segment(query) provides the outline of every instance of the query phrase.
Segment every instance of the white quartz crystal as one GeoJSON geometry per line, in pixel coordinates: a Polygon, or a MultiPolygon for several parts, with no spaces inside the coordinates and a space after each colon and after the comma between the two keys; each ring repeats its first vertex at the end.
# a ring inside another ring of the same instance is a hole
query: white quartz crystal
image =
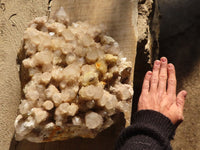
{"type": "Polygon", "coordinates": [[[54,107],[54,106],[53,102],[49,100],[46,101],[41,105],[45,108],[43,109],[50,110],[54,107]]]}
{"type": "Polygon", "coordinates": [[[102,116],[97,113],[93,112],[90,112],[86,114],[85,119],[86,126],[90,129],[94,129],[101,126],[103,124],[103,120],[102,116]]]}
{"type": "Polygon", "coordinates": [[[82,123],[81,118],[77,116],[76,116],[72,118],[72,121],[73,125],[81,125],[82,123]]]}

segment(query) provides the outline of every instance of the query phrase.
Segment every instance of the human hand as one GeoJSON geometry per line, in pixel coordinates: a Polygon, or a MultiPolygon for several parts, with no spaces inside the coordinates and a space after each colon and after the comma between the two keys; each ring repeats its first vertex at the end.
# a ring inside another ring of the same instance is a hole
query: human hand
{"type": "Polygon", "coordinates": [[[167,59],[163,56],[160,60],[156,60],[154,63],[153,72],[149,71],[146,74],[143,83],[142,91],[139,100],[138,107],[138,111],[141,110],[152,110],[157,111],[169,118],[173,124],[175,124],[183,120],[184,119],[183,115],[183,111],[185,99],[187,92],[183,90],[176,95],[176,81],[175,68],[173,64],[168,64],[167,59]]]}

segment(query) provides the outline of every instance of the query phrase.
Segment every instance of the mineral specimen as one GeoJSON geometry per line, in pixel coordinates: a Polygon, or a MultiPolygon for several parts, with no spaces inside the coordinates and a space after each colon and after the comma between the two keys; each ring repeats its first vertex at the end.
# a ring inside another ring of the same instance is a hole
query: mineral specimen
{"type": "Polygon", "coordinates": [[[68,139],[76,136],[93,138],[100,132],[113,124],[112,116],[122,111],[126,116],[130,111],[133,92],[132,85],[130,82],[131,70],[132,66],[130,62],[127,62],[120,51],[118,43],[113,38],[106,36],[100,27],[94,26],[86,22],[78,22],[69,24],[69,20],[62,7],[57,13],[54,20],[46,17],[39,17],[32,21],[24,34],[24,43],[25,57],[22,62],[22,66],[29,75],[24,77],[26,82],[23,88],[23,94],[19,110],[19,114],[15,120],[16,138],[18,140],[26,139],[33,142],[43,142],[68,139]]]}

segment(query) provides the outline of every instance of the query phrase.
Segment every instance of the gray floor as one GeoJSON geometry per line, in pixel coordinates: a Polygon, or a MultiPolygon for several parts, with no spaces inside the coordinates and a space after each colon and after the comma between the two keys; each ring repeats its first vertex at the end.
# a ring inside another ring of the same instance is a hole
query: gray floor
{"type": "Polygon", "coordinates": [[[185,89],[188,91],[188,94],[185,106],[185,120],[182,124],[178,129],[176,133],[175,139],[172,143],[174,150],[200,150],[200,87],[200,46],[199,48],[200,40],[200,0],[159,0],[159,3],[161,15],[161,22],[160,45],[160,56],[166,56],[169,60],[169,62],[174,63],[176,68],[177,73],[178,85],[178,90],[185,89]]]}

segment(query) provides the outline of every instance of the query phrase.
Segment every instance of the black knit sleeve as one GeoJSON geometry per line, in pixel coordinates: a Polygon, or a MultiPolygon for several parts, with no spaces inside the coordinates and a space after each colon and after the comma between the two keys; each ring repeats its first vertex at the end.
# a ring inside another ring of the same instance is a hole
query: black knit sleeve
{"type": "Polygon", "coordinates": [[[119,137],[119,138],[116,144],[116,150],[171,150],[170,141],[173,138],[175,131],[176,128],[169,119],[160,113],[155,111],[149,110],[144,110],[137,112],[133,117],[132,125],[123,130],[119,137]]]}

